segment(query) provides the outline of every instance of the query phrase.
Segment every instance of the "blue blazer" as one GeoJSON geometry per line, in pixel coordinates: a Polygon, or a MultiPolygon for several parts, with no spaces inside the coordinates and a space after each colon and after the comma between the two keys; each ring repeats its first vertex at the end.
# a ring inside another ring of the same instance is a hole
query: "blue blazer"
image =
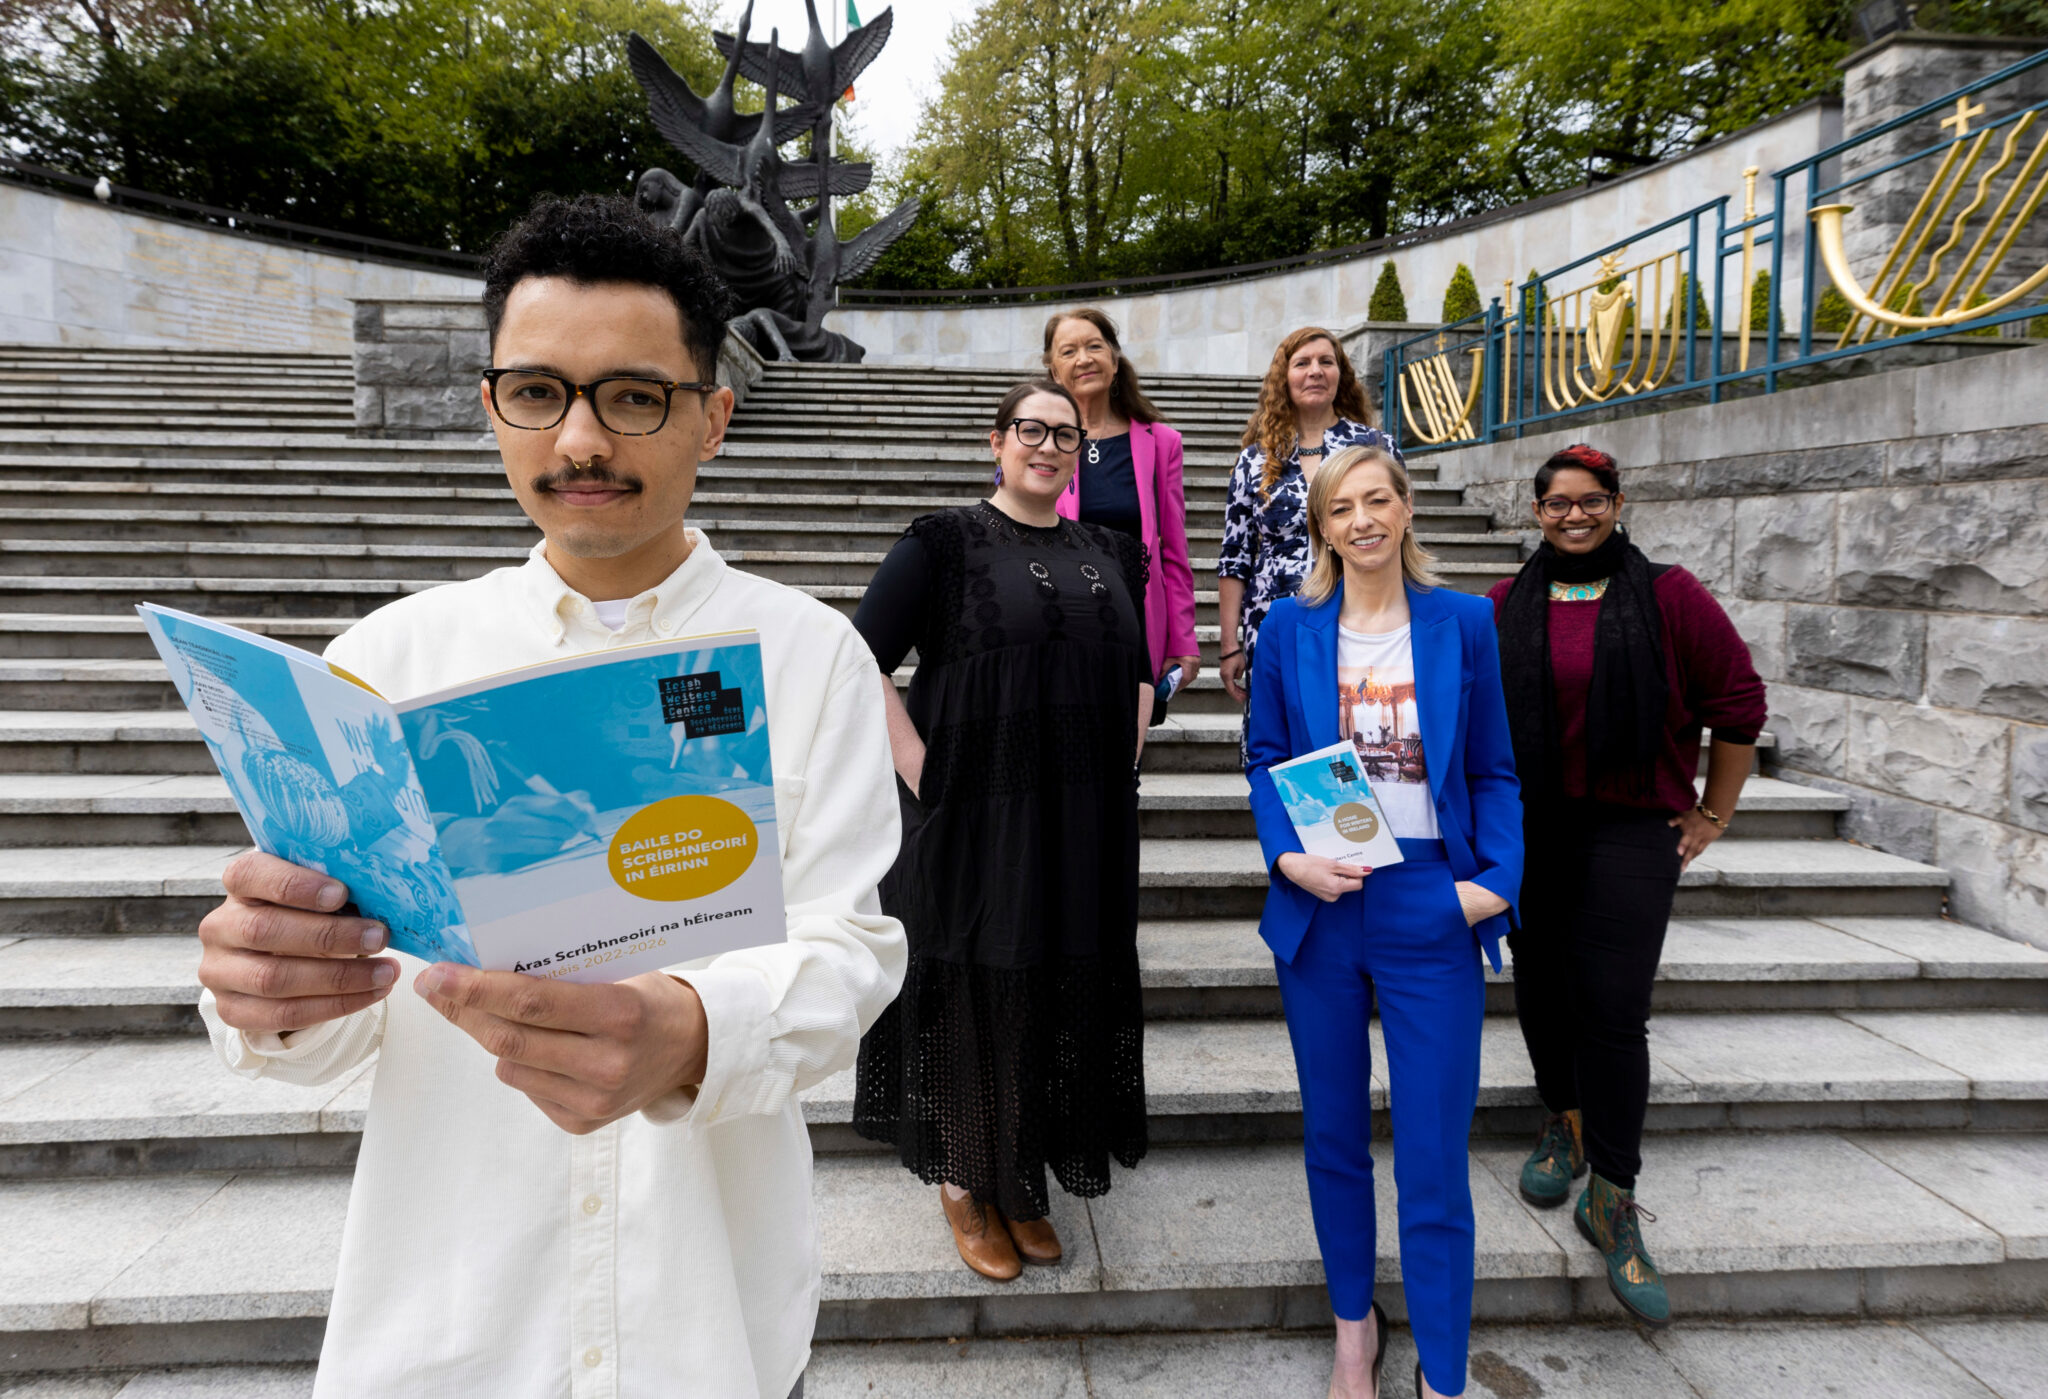
{"type": "MultiPolygon", "coordinates": [[[[1523,866],[1522,806],[1507,722],[1492,602],[1444,588],[1424,590],[1408,586],[1418,716],[1437,819],[1454,879],[1480,884],[1509,902],[1509,911],[1474,926],[1491,965],[1500,970],[1499,940],[1517,917],[1523,866]]],[[[1250,685],[1247,744],[1252,808],[1271,881],[1259,933],[1277,957],[1291,963],[1321,902],[1275,869],[1280,854],[1303,849],[1270,775],[1271,766],[1341,741],[1337,708],[1337,627],[1342,598],[1341,583],[1337,594],[1317,608],[1290,597],[1275,603],[1261,626],[1250,685]]],[[[1363,893],[1370,900],[1373,886],[1368,876],[1363,893]]]]}

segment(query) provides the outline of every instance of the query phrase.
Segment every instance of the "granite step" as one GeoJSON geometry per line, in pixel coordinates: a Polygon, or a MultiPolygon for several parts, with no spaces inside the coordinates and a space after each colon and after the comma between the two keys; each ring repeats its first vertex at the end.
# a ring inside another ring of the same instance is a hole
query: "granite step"
{"type": "MultiPolygon", "coordinates": [[[[399,597],[453,581],[450,576],[419,576],[423,569],[408,577],[181,576],[34,576],[0,574],[0,613],[127,614],[139,603],[150,602],[211,616],[283,618],[356,618],[399,597]]],[[[1513,563],[1446,563],[1438,569],[1447,586],[1478,595],[1516,571],[1513,563]]],[[[862,583],[795,583],[791,584],[851,617],[865,589],[862,583]]],[[[1218,625],[1217,594],[1196,579],[1196,625],[1218,625]]],[[[478,559],[467,561],[468,577],[481,574],[502,560],[478,559]]],[[[448,574],[459,572],[452,562],[448,574]]]]}
{"type": "MultiPolygon", "coordinates": [[[[141,773],[26,773],[0,769],[0,846],[71,846],[199,843],[224,844],[247,838],[225,781],[215,772],[184,775],[141,773]]],[[[1240,772],[1148,774],[1139,790],[1140,834],[1145,839],[1256,838],[1247,782],[1240,772]]],[[[1851,805],[1845,796],[1767,778],[1753,778],[1745,787],[1728,839],[1833,839],[1835,818],[1851,805]]],[[[72,665],[147,671],[152,662],[73,662],[72,665]]],[[[10,664],[0,660],[0,694],[10,664]]]]}
{"type": "MultiPolygon", "coordinates": [[[[0,612],[0,659],[48,662],[67,659],[132,661],[153,658],[156,654],[138,617],[131,613],[25,612],[0,612]]],[[[220,619],[317,653],[322,651],[330,640],[353,624],[353,618],[261,618],[229,614],[220,619]]]]}
{"type": "MultiPolygon", "coordinates": [[[[1249,805],[1249,785],[1240,772],[1213,773],[1163,773],[1146,775],[1139,790],[1141,833],[1145,838],[1256,838],[1249,805]]],[[[1837,816],[1851,807],[1847,796],[1768,778],[1752,777],[1745,786],[1728,838],[1833,839],[1837,816]]],[[[5,810],[6,781],[0,778],[0,810],[5,810]]],[[[1196,695],[1205,693],[1199,686],[1214,678],[1206,675],[1197,679],[1196,695]]],[[[1215,694],[1225,704],[1231,703],[1216,682],[1215,694]]]]}
{"type": "MultiPolygon", "coordinates": [[[[1681,916],[1933,915],[1941,912],[1949,875],[1943,870],[1841,841],[1768,839],[1718,841],[1695,860],[1680,880],[1674,911],[1681,916]]],[[[1258,916],[1268,881],[1262,853],[1255,839],[1157,839],[1145,841],[1140,848],[1140,914],[1148,918],[1258,916]]]]}
{"type": "Polygon", "coordinates": [[[167,429],[208,429],[229,426],[272,434],[350,431],[354,421],[352,411],[332,411],[293,415],[281,413],[177,410],[155,410],[131,415],[97,409],[62,410],[25,408],[10,409],[0,405],[0,431],[35,432],[93,426],[125,420],[167,429]]]}
{"type": "MultiPolygon", "coordinates": [[[[813,1178],[823,1266],[820,1341],[1327,1327],[1329,1317],[1297,1143],[1158,1147],[1105,1196],[1083,1201],[1055,1191],[1051,1216],[1069,1250],[1065,1263],[998,1285],[962,1268],[931,1189],[884,1156],[823,1157],[813,1178]]],[[[1651,1138],[1638,1192],[1660,1215],[1646,1232],[1679,1314],[1688,1318],[1858,1318],[2036,1312],[2048,1301],[2048,1214],[2035,1187],[2048,1165],[2048,1138],[2040,1134],[1815,1132],[1703,1133],[1651,1138]]],[[[20,1246],[0,1257],[0,1364],[15,1372],[312,1358],[331,1290],[349,1184],[344,1171],[298,1170],[0,1183],[0,1205],[20,1246]]],[[[1483,1323],[1617,1319],[1596,1254],[1576,1236],[1566,1210],[1533,1215],[1512,1192],[1521,1147],[1479,1149],[1469,1165],[1477,1228],[1475,1318],[1483,1323]]],[[[1379,1297],[1395,1320],[1405,1319],[1391,1188],[1379,1200],[1379,1297]]],[[[1379,1174],[1391,1183],[1391,1148],[1380,1146],[1379,1174]]]]}
{"type": "MultiPolygon", "coordinates": [[[[2034,1358],[2048,1348],[2048,1321],[2022,1316],[1853,1322],[1697,1322],[1662,1333],[1580,1321],[1477,1326],[1471,1335],[1467,1393],[1475,1399],[1515,1399],[1564,1394],[1583,1399],[1763,1399],[1774,1394],[1882,1393],[1919,1399],[2023,1399],[2038,1395],[2034,1358]]],[[[806,1377],[806,1399],[1035,1399],[1086,1395],[1094,1399],[1322,1399],[1329,1383],[1333,1338],[1328,1331],[1255,1330],[1023,1338],[966,1336],[924,1341],[847,1341],[817,1345],[806,1377]]],[[[1383,1383],[1391,1399],[1417,1363],[1413,1337],[1405,1324],[1390,1331],[1383,1383]]],[[[311,1369],[264,1371],[249,1399],[305,1399],[311,1391],[311,1369]]],[[[213,1399],[195,1380],[193,1390],[164,1389],[164,1399],[213,1399]]]]}
{"type": "MultiPolygon", "coordinates": [[[[226,840],[213,845],[30,846],[0,847],[0,926],[17,933],[156,932],[189,928],[217,894],[218,871],[241,846],[226,840]]],[[[1679,916],[1725,917],[1938,915],[1950,877],[1946,871],[1844,842],[1771,838],[1718,841],[1680,879],[1675,906],[1679,916]]],[[[1152,839],[1141,843],[1139,916],[1150,919],[1257,917],[1263,904],[1268,877],[1259,845],[1252,839],[1152,839]]],[[[166,782],[197,783],[196,776],[164,778],[166,782]]]]}
{"type": "MultiPolygon", "coordinates": [[[[1648,1132],[1826,1129],[2048,1131],[2048,1010],[1803,1011],[1769,1013],[1665,1014],[1652,1020],[1648,1132]]],[[[314,1087],[239,1078],[219,1067],[205,1038],[190,1034],[102,1040],[79,1038],[0,1045],[0,1180],[200,1170],[275,1169],[352,1163],[374,1079],[374,1065],[314,1087]]],[[[1150,1136],[1155,1144],[1299,1139],[1300,1099],[1286,1026],[1272,1018],[1163,1021],[1148,1025],[1145,1048],[1150,1136]]],[[[1491,1016],[1484,1025],[1476,1138],[1532,1138],[1543,1117],[1520,1032],[1511,1016],[1491,1016]]],[[[826,1155],[874,1151],[850,1129],[855,1076],[849,1068],[803,1094],[814,1147],[826,1155]]],[[[1390,1133],[1384,1047],[1375,1024],[1373,1108],[1376,1136],[1390,1133]]]]}
{"type": "MultiPolygon", "coordinates": [[[[509,512],[436,514],[371,510],[174,508],[177,502],[155,502],[140,508],[132,496],[117,506],[103,497],[96,508],[73,508],[71,502],[23,504],[17,495],[0,491],[0,500],[25,512],[7,522],[8,538],[27,548],[30,541],[70,542],[267,543],[350,546],[401,545],[490,545],[516,540],[530,546],[540,534],[524,514],[509,512]]],[[[723,493],[705,492],[694,502],[688,521],[721,548],[787,549],[849,547],[887,548],[911,520],[939,504],[914,497],[887,497],[853,502],[827,495],[731,498],[742,508],[721,509],[723,493]]],[[[1453,556],[1518,560],[1520,535],[1481,529],[1470,517],[1419,511],[1416,530],[1425,545],[1453,556]]],[[[1203,572],[1213,572],[1222,534],[1220,520],[1197,519],[1186,535],[1203,572]]],[[[949,503],[966,505],[973,496],[949,503]]]]}
{"type": "MultiPolygon", "coordinates": [[[[1832,1010],[2048,1010],[2048,953],[1944,919],[1903,917],[1851,918],[1677,918],[1670,927],[1652,998],[1658,1013],[1832,1010]]],[[[0,934],[0,1040],[44,1040],[80,1036],[198,1034],[193,923],[156,933],[59,936],[0,934]]],[[[1268,1018],[1281,1014],[1273,963],[1252,918],[1143,921],[1137,931],[1146,1016],[1154,1021],[1268,1018]]],[[[1489,1014],[1513,1013],[1512,948],[1503,973],[1487,972],[1489,1014]]]]}
{"type": "MultiPolygon", "coordinates": [[[[112,482],[128,487],[139,474],[166,484],[210,486],[306,485],[343,488],[357,492],[380,489],[405,494],[463,488],[493,490],[497,500],[506,500],[503,466],[494,456],[472,460],[430,459],[413,464],[389,459],[276,459],[274,438],[265,438],[263,456],[232,458],[211,454],[139,462],[122,453],[80,455],[76,469],[62,455],[0,456],[0,488],[17,488],[28,501],[40,500],[54,474],[85,482],[112,482]]],[[[818,452],[795,456],[772,447],[759,452],[733,450],[699,470],[701,491],[764,494],[910,495],[954,503],[985,497],[989,477],[986,458],[912,459],[903,454],[869,460],[818,452]]],[[[1220,521],[1229,485],[1225,471],[1191,474],[1183,483],[1190,519],[1213,515],[1220,521]]],[[[1418,510],[1438,511],[1462,506],[1461,492],[1424,483],[1414,492],[1418,510]]]]}

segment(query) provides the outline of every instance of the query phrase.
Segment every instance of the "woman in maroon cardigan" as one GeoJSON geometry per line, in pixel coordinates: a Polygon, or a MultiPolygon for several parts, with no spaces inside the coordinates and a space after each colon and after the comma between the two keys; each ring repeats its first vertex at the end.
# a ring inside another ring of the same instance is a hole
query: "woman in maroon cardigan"
{"type": "Polygon", "coordinates": [[[1526,857],[1519,930],[1510,935],[1517,1011],[1548,1118],[1521,1175],[1521,1194],[1538,1207],[1561,1205],[1588,1164],[1593,1174],[1575,1210],[1578,1228],[1605,1256],[1611,1290],[1633,1317],[1659,1327],[1671,1318],[1665,1288],[1642,1243],[1634,1194],[1649,1081],[1647,1030],[1652,988],[1680,874],[1728,828],[1766,716],[1765,692],[1745,644],[1718,603],[1686,568],[1651,563],[1618,526],[1624,497],[1613,457],[1577,444],[1552,456],[1534,477],[1534,512],[1545,540],[1517,577],[1493,588],[1512,740],[1524,794],[1526,857]],[[1712,731],[1704,794],[1693,788],[1702,726],[1712,731]]]}

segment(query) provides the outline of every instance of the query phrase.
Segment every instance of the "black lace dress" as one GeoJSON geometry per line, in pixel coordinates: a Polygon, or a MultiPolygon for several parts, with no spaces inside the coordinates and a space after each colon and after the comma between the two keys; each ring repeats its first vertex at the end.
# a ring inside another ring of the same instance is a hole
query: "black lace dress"
{"type": "Polygon", "coordinates": [[[1136,951],[1138,828],[1133,764],[1139,687],[1150,678],[1143,622],[1146,558],[1135,539],[1101,527],[1064,520],[1052,528],[1021,526],[986,503],[917,519],[878,572],[855,619],[886,674],[915,646],[919,661],[906,706],[927,747],[918,802],[903,788],[904,842],[881,892],[883,907],[906,924],[911,960],[902,993],[861,1042],[853,1125],[862,1136],[894,1144],[904,1164],[929,1183],[951,1182],[1021,1221],[1047,1214],[1046,1166],[1068,1193],[1091,1198],[1109,1189],[1109,1158],[1134,1166],[1146,1149],[1141,1004],[1136,951]]]}

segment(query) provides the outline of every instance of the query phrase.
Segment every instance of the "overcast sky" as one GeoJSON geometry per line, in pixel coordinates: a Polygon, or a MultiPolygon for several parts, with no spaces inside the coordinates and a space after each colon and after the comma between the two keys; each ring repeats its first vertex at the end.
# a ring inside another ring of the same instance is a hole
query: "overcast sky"
{"type": "MultiPolygon", "coordinates": [[[[889,43],[856,85],[856,101],[848,110],[856,137],[885,157],[899,154],[913,136],[923,100],[932,93],[952,25],[976,11],[979,0],[894,0],[895,20],[889,43]]],[[[751,37],[765,41],[771,28],[780,29],[782,47],[800,50],[807,27],[803,0],[756,0],[751,37]]],[[[721,28],[730,33],[745,7],[745,0],[724,0],[719,12],[721,28]]],[[[888,7],[884,0],[854,0],[865,23],[888,7]]],[[[845,0],[819,0],[820,18],[832,32],[827,7],[842,16],[845,0]]]]}

